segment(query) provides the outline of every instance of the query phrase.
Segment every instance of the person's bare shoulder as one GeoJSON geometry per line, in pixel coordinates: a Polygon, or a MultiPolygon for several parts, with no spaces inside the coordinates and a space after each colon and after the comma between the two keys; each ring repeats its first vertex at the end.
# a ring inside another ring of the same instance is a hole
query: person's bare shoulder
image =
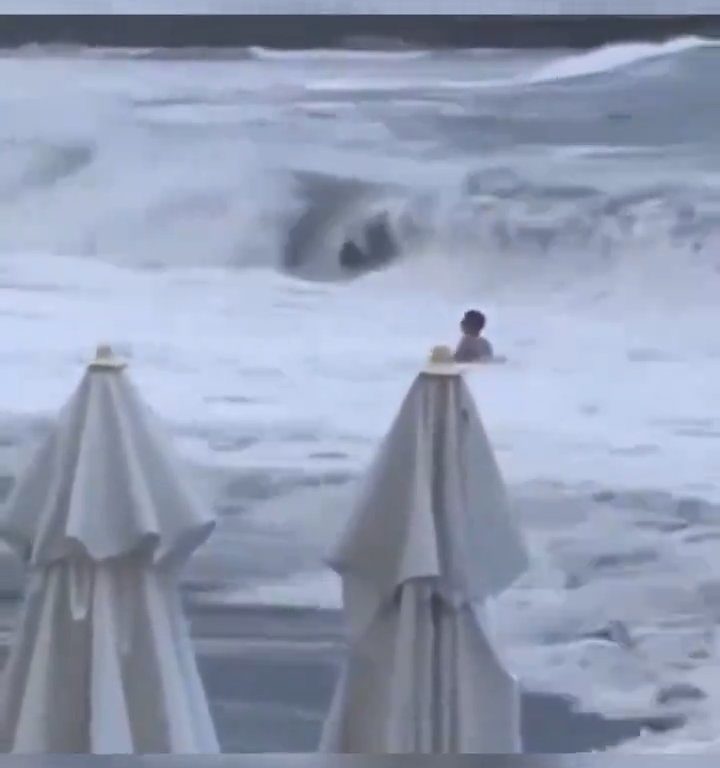
{"type": "Polygon", "coordinates": [[[490,342],[483,337],[473,339],[464,336],[460,341],[455,351],[454,356],[455,362],[466,364],[499,364],[507,362],[507,357],[495,355],[494,350],[490,342]]]}
{"type": "Polygon", "coordinates": [[[471,339],[464,335],[459,342],[454,353],[454,358],[457,363],[467,363],[477,361],[477,353],[473,346],[471,339]]]}

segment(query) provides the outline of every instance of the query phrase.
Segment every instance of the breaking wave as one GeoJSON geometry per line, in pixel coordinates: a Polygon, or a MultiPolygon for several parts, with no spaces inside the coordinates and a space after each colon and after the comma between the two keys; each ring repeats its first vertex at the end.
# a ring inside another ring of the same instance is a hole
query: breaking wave
{"type": "Polygon", "coordinates": [[[530,75],[518,78],[518,82],[525,84],[538,84],[603,74],[641,63],[648,60],[677,55],[691,50],[718,45],[718,41],[691,36],[677,38],[661,43],[628,43],[607,45],[591,51],[558,59],[541,67],[530,75]]]}
{"type": "MultiPolygon", "coordinates": [[[[39,122],[36,103],[22,139],[24,102],[8,102],[6,138],[0,137],[0,253],[30,252],[90,257],[136,267],[265,267],[320,281],[346,280],[396,264],[408,270],[420,257],[437,261],[494,290],[570,288],[577,282],[602,275],[606,285],[592,290],[633,292],[657,284],[666,292],[683,280],[702,287],[716,283],[720,234],[720,187],[678,174],[661,178],[640,169],[643,152],[659,149],[630,144],[623,156],[616,141],[595,149],[605,170],[613,162],[618,171],[610,185],[592,171],[574,179],[546,172],[554,164],[549,153],[540,176],[521,159],[489,157],[482,130],[495,130],[492,119],[516,99],[512,88],[490,89],[500,101],[484,104],[474,89],[453,98],[451,116],[415,119],[411,112],[433,102],[412,93],[383,112],[373,98],[348,92],[339,97],[342,110],[307,99],[306,91],[288,89],[286,100],[269,104],[260,83],[252,97],[239,98],[232,64],[218,62],[209,96],[203,79],[196,93],[176,65],[141,61],[128,66],[148,67],[157,79],[109,104],[109,95],[86,106],[65,103],[65,96],[49,90],[45,101],[54,119],[39,122]],[[448,145],[447,166],[431,164],[400,134],[407,157],[398,157],[393,142],[396,131],[428,122],[438,120],[432,137],[443,142],[458,125],[470,127],[474,155],[465,158],[448,145]],[[286,150],[272,137],[284,130],[283,120],[299,120],[300,131],[312,130],[311,163],[286,150]],[[215,77],[216,71],[230,78],[226,87],[215,77]],[[231,121],[243,119],[241,132],[231,121]]],[[[512,81],[532,85],[604,73],[652,58],[671,56],[714,44],[689,36],[658,44],[622,44],[560,58],[512,81]]],[[[324,74],[333,77],[335,55],[372,60],[397,57],[410,59],[437,55],[421,51],[280,53],[251,48],[249,56],[286,63],[289,78],[297,59],[329,63],[324,74]]],[[[526,113],[505,120],[503,132],[538,130],[561,135],[567,120],[550,129],[549,116],[535,114],[542,104],[534,95],[526,113]]],[[[546,147],[574,161],[592,160],[593,148],[574,146],[546,147]]],[[[137,79],[129,78],[120,85],[136,88],[137,79]]],[[[459,72],[456,51],[449,66],[459,72]]]]}

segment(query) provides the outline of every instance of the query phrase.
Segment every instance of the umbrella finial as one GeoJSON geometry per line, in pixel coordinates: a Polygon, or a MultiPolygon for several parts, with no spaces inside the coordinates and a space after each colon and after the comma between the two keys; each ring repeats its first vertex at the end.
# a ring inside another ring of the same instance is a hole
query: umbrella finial
{"type": "Polygon", "coordinates": [[[447,345],[437,345],[431,349],[428,362],[432,364],[446,364],[454,362],[454,358],[452,350],[447,345]]]}
{"type": "Polygon", "coordinates": [[[95,360],[89,366],[89,370],[121,370],[126,367],[126,363],[116,358],[110,345],[106,344],[97,345],[95,360]]]}
{"type": "Polygon", "coordinates": [[[461,375],[462,368],[456,363],[452,349],[445,345],[439,345],[432,348],[428,357],[426,365],[422,372],[427,374],[445,376],[461,375]]]}

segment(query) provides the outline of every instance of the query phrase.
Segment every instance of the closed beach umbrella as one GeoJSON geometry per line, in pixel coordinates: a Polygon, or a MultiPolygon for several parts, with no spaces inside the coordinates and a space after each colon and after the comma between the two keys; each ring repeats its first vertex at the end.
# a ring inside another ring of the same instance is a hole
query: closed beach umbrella
{"type": "Polygon", "coordinates": [[[194,501],[184,484],[185,471],[175,463],[172,447],[108,348],[101,349],[56,424],[17,483],[0,518],[0,535],[18,550],[29,566],[29,581],[22,613],[4,673],[0,724],[5,749],[19,753],[82,753],[105,754],[156,753],[214,753],[220,751],[184,617],[177,582],[180,567],[213,530],[215,518],[194,501]]]}
{"type": "Polygon", "coordinates": [[[527,569],[528,557],[491,448],[461,369],[449,363],[429,366],[413,383],[370,471],[348,527],[329,561],[342,578],[344,607],[349,630],[349,655],[326,721],[319,749],[325,753],[511,753],[521,751],[518,684],[504,663],[485,613],[490,601],[527,569]]]}

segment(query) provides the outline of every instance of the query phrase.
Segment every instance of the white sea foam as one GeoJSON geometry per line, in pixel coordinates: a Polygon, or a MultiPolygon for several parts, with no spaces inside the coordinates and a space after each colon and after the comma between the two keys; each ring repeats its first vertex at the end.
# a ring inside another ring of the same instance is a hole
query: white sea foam
{"type": "Polygon", "coordinates": [[[390,63],[400,61],[414,61],[431,57],[432,53],[426,50],[401,50],[327,49],[297,50],[299,51],[273,49],[260,47],[251,47],[250,52],[256,59],[274,62],[309,62],[316,61],[337,63],[342,62],[353,62],[390,63]]]}

